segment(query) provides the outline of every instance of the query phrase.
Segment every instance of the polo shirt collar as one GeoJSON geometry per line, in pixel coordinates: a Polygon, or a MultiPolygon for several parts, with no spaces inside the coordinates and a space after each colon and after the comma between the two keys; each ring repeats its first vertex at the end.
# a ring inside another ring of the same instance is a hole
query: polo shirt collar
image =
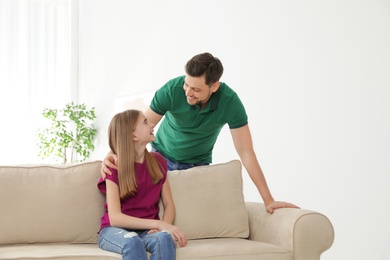
{"type": "Polygon", "coordinates": [[[222,90],[220,89],[223,87],[222,83],[221,85],[217,91],[211,95],[210,106],[210,111],[214,111],[217,110],[220,99],[221,94],[222,90]]]}

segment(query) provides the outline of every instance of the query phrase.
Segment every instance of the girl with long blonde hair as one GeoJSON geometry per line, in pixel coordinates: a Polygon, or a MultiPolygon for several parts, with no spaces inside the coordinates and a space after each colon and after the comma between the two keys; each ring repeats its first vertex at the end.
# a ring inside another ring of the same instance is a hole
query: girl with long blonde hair
{"type": "Polygon", "coordinates": [[[150,152],[146,149],[147,144],[155,140],[152,124],[148,123],[147,119],[140,110],[127,110],[115,115],[112,119],[108,130],[110,148],[118,157],[118,170],[110,168],[112,175],[107,175],[105,179],[100,179],[98,185],[99,190],[106,194],[106,211],[101,220],[101,226],[99,234],[99,247],[105,250],[122,254],[123,259],[147,259],[147,251],[151,253],[151,259],[175,259],[176,253],[176,243],[182,247],[186,245],[187,240],[183,232],[177,227],[172,225],[175,215],[175,209],[167,177],[167,163],[163,156],[158,153],[150,152]],[[164,214],[161,221],[158,214],[160,198],[164,207],[164,214]]]}

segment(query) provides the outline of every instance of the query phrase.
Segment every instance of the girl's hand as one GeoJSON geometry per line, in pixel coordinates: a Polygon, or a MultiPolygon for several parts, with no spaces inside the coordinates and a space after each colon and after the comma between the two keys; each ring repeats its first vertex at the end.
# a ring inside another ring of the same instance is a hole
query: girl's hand
{"type": "MultiPolygon", "coordinates": [[[[168,223],[161,221],[160,220],[159,226],[160,226],[159,230],[164,231],[166,231],[171,234],[172,237],[175,242],[179,244],[180,247],[184,247],[187,243],[187,239],[184,233],[177,227],[168,223]]],[[[154,228],[153,230],[155,230],[154,228]]]]}

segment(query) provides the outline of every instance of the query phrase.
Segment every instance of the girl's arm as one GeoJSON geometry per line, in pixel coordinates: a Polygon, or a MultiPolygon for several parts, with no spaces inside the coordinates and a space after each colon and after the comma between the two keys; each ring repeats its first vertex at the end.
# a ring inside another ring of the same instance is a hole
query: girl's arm
{"type": "MultiPolygon", "coordinates": [[[[171,223],[163,221],[158,220],[146,219],[138,218],[126,215],[121,212],[121,208],[119,191],[119,187],[115,183],[110,180],[106,180],[106,195],[108,211],[111,226],[132,229],[143,230],[154,229],[162,231],[166,231],[171,234],[173,240],[178,242],[181,247],[186,246],[187,240],[183,232],[177,227],[172,225],[173,220],[174,216],[174,208],[172,213],[168,214],[167,216],[172,216],[167,218],[172,219],[171,223]]],[[[164,183],[162,192],[163,203],[165,206],[164,198],[167,194],[163,195],[165,193],[164,190],[165,183],[164,183]]],[[[173,207],[173,201],[169,190],[169,196],[172,203],[168,208],[173,207]]],[[[172,212],[171,210],[168,211],[172,212]]]]}
{"type": "Polygon", "coordinates": [[[175,208],[173,200],[169,183],[167,178],[165,182],[162,187],[162,189],[161,196],[164,208],[164,213],[162,219],[162,221],[166,222],[172,225],[175,218],[175,208]]]}
{"type": "Polygon", "coordinates": [[[121,206],[120,201],[119,188],[116,183],[110,180],[106,180],[106,195],[110,225],[112,226],[131,229],[138,229],[142,230],[151,229],[160,229],[161,224],[159,220],[155,220],[138,218],[126,215],[121,212],[121,206]]]}
{"type": "MultiPolygon", "coordinates": [[[[175,208],[170,188],[169,184],[168,179],[168,177],[162,187],[161,198],[163,203],[164,209],[164,213],[162,219],[162,221],[166,223],[173,224],[173,222],[175,218],[175,208]]],[[[187,243],[187,239],[185,235],[178,227],[174,226],[171,226],[175,228],[168,232],[170,232],[174,239],[178,242],[181,247],[184,247],[187,243]]]]}

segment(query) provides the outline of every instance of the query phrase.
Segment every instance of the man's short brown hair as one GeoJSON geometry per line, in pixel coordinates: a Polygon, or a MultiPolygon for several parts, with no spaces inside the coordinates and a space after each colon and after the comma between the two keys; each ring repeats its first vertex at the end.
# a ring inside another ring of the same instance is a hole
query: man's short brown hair
{"type": "Polygon", "coordinates": [[[209,53],[202,53],[195,56],[189,60],[185,66],[185,71],[189,76],[196,77],[200,77],[205,75],[205,83],[210,86],[216,82],[219,81],[223,73],[223,68],[222,64],[220,60],[209,53]]]}

